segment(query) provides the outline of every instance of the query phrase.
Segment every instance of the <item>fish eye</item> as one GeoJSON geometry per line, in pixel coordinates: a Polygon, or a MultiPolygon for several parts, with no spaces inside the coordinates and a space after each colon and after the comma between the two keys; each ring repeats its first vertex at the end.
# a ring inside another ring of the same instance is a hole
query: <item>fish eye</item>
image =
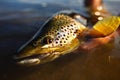
{"type": "Polygon", "coordinates": [[[41,42],[43,45],[52,43],[53,39],[51,36],[47,36],[43,38],[41,42]]]}

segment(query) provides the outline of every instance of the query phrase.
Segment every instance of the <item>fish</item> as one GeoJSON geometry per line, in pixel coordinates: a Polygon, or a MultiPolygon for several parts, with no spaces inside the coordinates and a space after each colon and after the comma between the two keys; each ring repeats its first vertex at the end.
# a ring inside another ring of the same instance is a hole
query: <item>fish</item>
{"type": "Polygon", "coordinates": [[[53,16],[47,21],[45,23],[35,35],[25,44],[18,50],[16,56],[15,54],[14,58],[17,62],[17,64],[24,65],[34,65],[41,64],[52,61],[61,56],[69,53],[77,49],[82,42],[82,40],[78,39],[78,35],[79,35],[87,28],[84,25],[77,20],[70,16],[70,15],[62,13],[58,13],[53,16]]]}
{"type": "Polygon", "coordinates": [[[14,56],[14,60],[15,58],[17,64],[22,65],[28,65],[26,66],[32,65],[36,65],[45,63],[50,62],[66,54],[68,54],[74,51],[79,48],[82,43],[85,43],[86,33],[91,34],[93,34],[89,36],[94,36],[97,34],[97,35],[97,39],[98,37],[102,37],[98,35],[99,34],[101,35],[102,34],[105,36],[109,35],[115,31],[116,31],[120,24],[120,17],[116,16],[111,16],[102,20],[97,22],[91,29],[87,27],[86,26],[86,25],[82,23],[80,19],[78,18],[78,14],[74,13],[62,12],[60,12],[54,15],[49,19],[43,25],[33,37],[18,50],[16,55],[14,56]],[[95,32],[95,34],[92,33],[95,32]],[[76,16],[77,14],[77,18],[76,16]],[[96,32],[97,30],[97,33],[96,32]]]}

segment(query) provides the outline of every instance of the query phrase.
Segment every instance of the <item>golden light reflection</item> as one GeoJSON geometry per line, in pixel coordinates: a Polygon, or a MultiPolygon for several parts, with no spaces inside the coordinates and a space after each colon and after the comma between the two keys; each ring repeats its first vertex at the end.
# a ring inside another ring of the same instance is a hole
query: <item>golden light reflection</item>
{"type": "Polygon", "coordinates": [[[97,9],[98,11],[99,9],[99,11],[103,9],[103,7],[102,6],[98,6],[97,9]]]}
{"type": "Polygon", "coordinates": [[[108,56],[108,61],[110,64],[111,57],[112,56],[108,56]]]}
{"type": "Polygon", "coordinates": [[[101,13],[97,11],[93,14],[95,14],[97,16],[101,15],[101,13]]]}
{"type": "Polygon", "coordinates": [[[103,20],[103,17],[99,16],[101,17],[98,17],[98,20],[103,20]]]}

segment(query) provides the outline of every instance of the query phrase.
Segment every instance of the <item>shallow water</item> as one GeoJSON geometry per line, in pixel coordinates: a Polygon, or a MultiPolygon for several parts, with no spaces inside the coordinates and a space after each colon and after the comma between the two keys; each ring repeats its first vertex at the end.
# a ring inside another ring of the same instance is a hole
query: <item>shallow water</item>
{"type": "MultiPolygon", "coordinates": [[[[67,1],[69,0],[63,1],[65,0],[60,0],[56,3],[55,4],[54,0],[49,1],[45,0],[42,0],[38,2],[30,2],[27,0],[11,0],[11,2],[7,0],[1,0],[0,3],[0,80],[119,80],[120,78],[120,37],[116,36],[115,40],[105,45],[101,46],[98,47],[88,52],[84,52],[80,51],[76,53],[72,53],[59,58],[57,60],[45,64],[32,67],[19,66],[13,63],[11,57],[21,45],[31,38],[45,21],[48,18],[54,13],[61,10],[68,10],[73,9],[78,11],[82,14],[85,14],[84,7],[83,9],[81,0],[76,0],[76,2],[72,0],[67,1]],[[64,4],[67,2],[67,3],[71,3],[67,5],[64,4]],[[25,1],[27,2],[22,2],[25,1]]],[[[105,1],[105,6],[112,14],[116,15],[120,14],[120,10],[118,8],[120,1],[105,1]]],[[[37,1],[39,0],[34,0],[37,1]]]]}

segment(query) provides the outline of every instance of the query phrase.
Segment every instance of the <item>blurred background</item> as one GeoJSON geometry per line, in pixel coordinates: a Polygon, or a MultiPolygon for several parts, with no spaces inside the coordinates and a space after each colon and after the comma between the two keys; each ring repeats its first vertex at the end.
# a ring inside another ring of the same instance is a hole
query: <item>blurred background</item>
{"type": "MultiPolygon", "coordinates": [[[[120,45],[117,43],[113,42],[107,44],[95,50],[90,51],[89,54],[80,53],[67,55],[56,60],[52,62],[37,66],[33,67],[27,67],[15,65],[12,61],[11,58],[12,55],[15,54],[19,47],[22,45],[32,37],[45,21],[55,13],[62,10],[75,10],[79,12],[81,14],[86,16],[88,15],[86,12],[83,2],[83,0],[0,0],[0,80],[119,80],[120,78],[120,63],[120,45]]],[[[107,9],[111,14],[116,15],[120,15],[120,11],[119,7],[120,3],[120,0],[103,0],[105,9],[107,9]]],[[[119,37],[116,37],[116,42],[119,40],[119,37]]]]}

